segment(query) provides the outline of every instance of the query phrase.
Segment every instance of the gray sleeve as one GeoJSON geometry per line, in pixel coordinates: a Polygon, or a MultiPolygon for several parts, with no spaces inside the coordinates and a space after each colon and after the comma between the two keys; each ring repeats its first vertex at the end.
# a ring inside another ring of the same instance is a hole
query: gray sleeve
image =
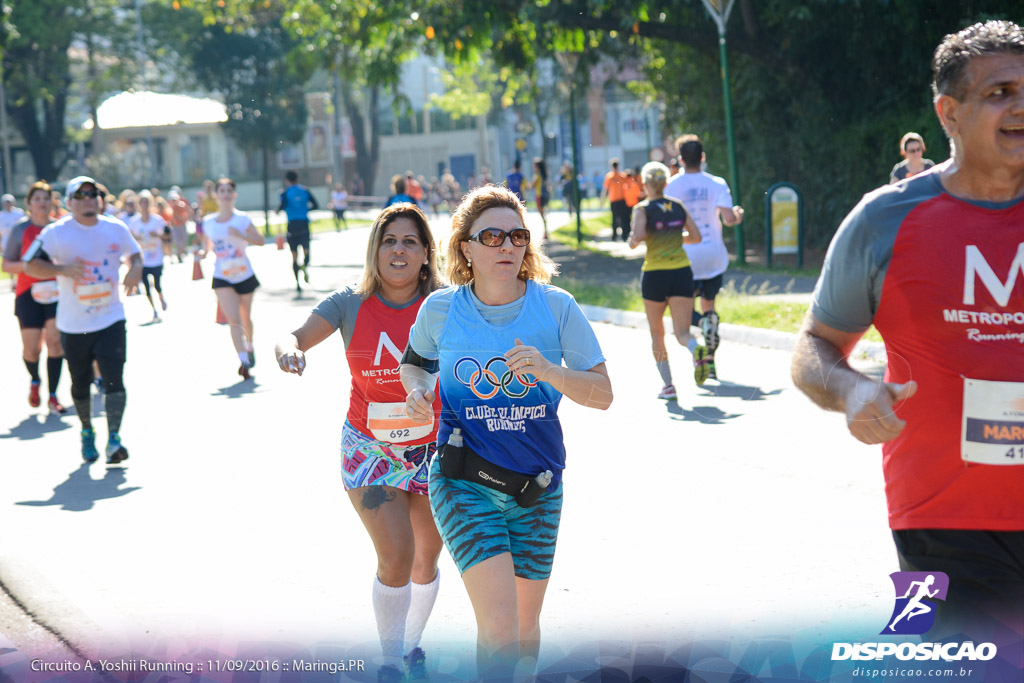
{"type": "Polygon", "coordinates": [[[811,310],[818,319],[837,330],[853,333],[863,332],[871,325],[880,303],[884,281],[900,225],[913,209],[942,191],[937,178],[923,177],[912,182],[884,186],[866,195],[844,220],[829,247],[821,274],[813,295],[811,310]]]}
{"type": "Polygon", "coordinates": [[[555,286],[547,286],[545,292],[546,298],[558,324],[563,358],[568,368],[573,370],[586,371],[605,361],[605,358],[595,334],[589,322],[571,294],[555,286]]]}
{"type": "Polygon", "coordinates": [[[452,298],[457,290],[453,287],[437,291],[428,296],[420,308],[413,326],[410,331],[409,344],[413,351],[423,358],[429,360],[439,359],[438,341],[443,330],[450,309],[452,298]]]}
{"type": "Polygon", "coordinates": [[[24,231],[30,223],[23,221],[14,226],[11,232],[8,236],[5,248],[2,256],[3,260],[20,261],[22,256],[21,250],[24,231]]]}
{"type": "Polygon", "coordinates": [[[818,319],[833,328],[850,333],[863,332],[871,325],[877,306],[877,299],[874,295],[873,276],[878,270],[873,258],[874,251],[871,244],[872,233],[863,199],[842,223],[828,249],[822,271],[814,291],[811,310],[818,319]]]}
{"type": "Polygon", "coordinates": [[[346,349],[351,340],[359,308],[363,300],[362,295],[353,291],[350,287],[335,292],[324,299],[317,306],[313,312],[326,320],[333,328],[341,331],[346,349]]]}

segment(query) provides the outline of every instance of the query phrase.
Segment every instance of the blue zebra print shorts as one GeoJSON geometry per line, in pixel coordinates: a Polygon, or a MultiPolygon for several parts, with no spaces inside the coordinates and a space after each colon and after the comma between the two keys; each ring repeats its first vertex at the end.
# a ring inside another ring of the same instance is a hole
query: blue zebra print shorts
{"type": "Polygon", "coordinates": [[[472,482],[445,478],[440,471],[440,458],[434,458],[429,471],[429,496],[434,518],[443,539],[461,574],[474,565],[488,558],[505,553],[511,553],[516,576],[533,580],[547,579],[551,574],[563,498],[562,484],[554,491],[545,492],[536,506],[528,508],[519,506],[513,497],[472,482]]]}

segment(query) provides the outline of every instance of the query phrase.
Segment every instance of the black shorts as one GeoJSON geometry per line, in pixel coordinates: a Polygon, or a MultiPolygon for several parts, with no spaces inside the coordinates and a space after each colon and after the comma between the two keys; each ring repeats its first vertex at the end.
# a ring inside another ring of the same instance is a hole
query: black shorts
{"type": "Polygon", "coordinates": [[[1005,624],[1024,629],[1024,531],[997,531],[950,529],[907,529],[892,531],[901,571],[941,571],[949,576],[949,587],[946,600],[938,603],[936,627],[943,631],[957,631],[995,619],[1005,624]]]}
{"type": "Polygon", "coordinates": [[[308,250],[310,242],[309,220],[291,220],[288,222],[286,238],[290,249],[295,252],[300,245],[304,249],[308,250]]]}
{"type": "Polygon", "coordinates": [[[162,276],[163,265],[159,266],[149,267],[144,266],[142,274],[143,278],[145,278],[148,276],[153,276],[158,279],[162,276]]]}
{"type": "Polygon", "coordinates": [[[665,302],[668,297],[682,297],[693,298],[694,286],[691,267],[687,266],[681,269],[646,271],[642,273],[641,287],[643,299],[658,302],[665,302]]]}
{"type": "Polygon", "coordinates": [[[215,289],[228,287],[233,289],[240,295],[248,294],[253,292],[261,285],[254,274],[249,278],[238,283],[232,283],[220,278],[212,277],[212,288],[215,289]]]}
{"type": "Polygon", "coordinates": [[[102,359],[123,363],[126,361],[126,321],[121,320],[108,327],[98,331],[86,333],[69,333],[61,332],[61,343],[63,347],[65,357],[72,372],[77,368],[90,367],[93,360],[102,359]]]}
{"type": "Polygon", "coordinates": [[[708,279],[694,281],[694,296],[702,298],[706,300],[714,300],[717,295],[720,291],[722,287],[724,279],[724,273],[723,273],[708,279]]]}
{"type": "Polygon", "coordinates": [[[19,321],[20,329],[42,329],[46,321],[55,318],[58,303],[42,304],[34,300],[29,290],[16,297],[14,312],[19,321]]]}
{"type": "Polygon", "coordinates": [[[336,219],[343,219],[346,209],[340,209],[336,208],[333,210],[336,219]]]}

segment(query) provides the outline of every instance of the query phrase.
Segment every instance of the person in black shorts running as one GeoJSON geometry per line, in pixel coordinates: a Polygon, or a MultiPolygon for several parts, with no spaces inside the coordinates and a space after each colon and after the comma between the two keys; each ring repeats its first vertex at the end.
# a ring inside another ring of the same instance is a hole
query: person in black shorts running
{"type": "Polygon", "coordinates": [[[67,201],[71,212],[43,230],[24,255],[26,274],[39,279],[57,278],[60,304],[57,309],[56,319],[72,382],[71,393],[81,425],[82,459],[91,464],[98,458],[91,416],[90,388],[93,380],[93,361],[97,362],[102,374],[105,393],[104,406],[108,424],[107,464],[116,464],[128,458],[128,452],[121,442],[120,431],[126,400],[123,371],[126,355],[125,313],[119,294],[120,267],[127,256],[130,267],[123,280],[125,294],[137,292],[142,272],[141,249],[123,222],[100,214],[99,187],[93,178],[79,176],[68,182],[67,201]]]}
{"type": "Polygon", "coordinates": [[[640,173],[649,198],[634,206],[628,244],[633,250],[645,241],[648,250],[642,267],[642,295],[651,333],[653,354],[664,385],[657,398],[675,401],[677,394],[672,379],[664,337],[665,333],[663,319],[666,306],[671,310],[674,334],[679,344],[686,347],[693,357],[695,383],[700,386],[707,380],[710,361],[706,347],[699,345],[689,332],[690,312],[693,308],[693,278],[689,259],[683,247],[684,243],[699,243],[702,237],[691,216],[679,201],[663,196],[669,169],[659,162],[649,162],[640,173]]]}
{"type": "Polygon", "coordinates": [[[15,294],[15,314],[19,321],[23,345],[23,359],[31,379],[29,398],[30,407],[41,406],[39,364],[44,338],[47,346],[47,370],[49,390],[48,408],[50,412],[60,415],[66,412],[56,395],[64,361],[64,355],[55,321],[58,295],[57,280],[38,280],[25,273],[22,257],[46,225],[50,224],[49,213],[52,205],[51,188],[45,181],[38,181],[31,186],[26,197],[26,204],[29,210],[28,217],[13,227],[3,254],[3,271],[17,275],[15,294]]]}
{"type": "Polygon", "coordinates": [[[298,183],[298,174],[294,171],[288,171],[285,175],[287,187],[281,194],[279,211],[285,211],[288,219],[287,232],[287,240],[292,256],[292,266],[296,284],[296,290],[302,292],[299,277],[300,270],[305,282],[309,283],[308,267],[310,263],[310,230],[308,212],[319,208],[317,201],[310,191],[298,183]],[[298,257],[298,251],[301,246],[303,253],[303,261],[300,267],[298,257]]]}

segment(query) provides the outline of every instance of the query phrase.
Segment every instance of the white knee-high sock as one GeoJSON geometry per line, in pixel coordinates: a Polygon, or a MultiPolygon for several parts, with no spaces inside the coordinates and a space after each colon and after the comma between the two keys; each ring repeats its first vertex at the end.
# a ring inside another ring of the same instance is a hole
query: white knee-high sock
{"type": "Polygon", "coordinates": [[[383,665],[403,669],[403,646],[406,622],[411,600],[411,582],[401,587],[393,587],[382,584],[375,576],[372,594],[372,600],[380,639],[384,657],[383,665]]]}
{"type": "Polygon", "coordinates": [[[410,606],[406,622],[405,645],[406,654],[419,646],[420,640],[430,615],[438,593],[440,574],[438,570],[434,580],[427,584],[420,584],[412,582],[410,606]]]}

